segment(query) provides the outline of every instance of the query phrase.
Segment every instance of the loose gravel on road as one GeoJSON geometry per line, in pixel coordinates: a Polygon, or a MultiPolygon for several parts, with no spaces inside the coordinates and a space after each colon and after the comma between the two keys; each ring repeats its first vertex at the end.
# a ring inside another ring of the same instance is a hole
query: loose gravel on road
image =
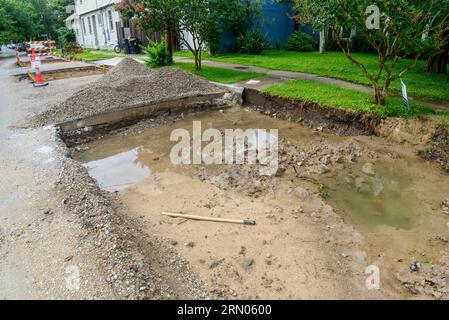
{"type": "Polygon", "coordinates": [[[80,119],[97,114],[107,112],[148,105],[153,103],[201,95],[211,94],[224,92],[224,90],[199,77],[181,70],[172,68],[162,68],[158,70],[152,70],[131,58],[125,58],[122,62],[102,77],[95,83],[78,91],[63,102],[55,105],[42,113],[35,116],[29,124],[33,127],[54,124],[80,119]]]}

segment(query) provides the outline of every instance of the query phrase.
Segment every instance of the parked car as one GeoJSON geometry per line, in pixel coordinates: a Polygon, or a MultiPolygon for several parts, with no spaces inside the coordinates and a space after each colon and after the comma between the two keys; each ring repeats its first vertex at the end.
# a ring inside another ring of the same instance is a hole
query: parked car
{"type": "Polygon", "coordinates": [[[16,44],[9,44],[7,47],[12,50],[15,50],[16,48],[16,44]]]}
{"type": "Polygon", "coordinates": [[[21,52],[26,52],[26,51],[29,46],[30,45],[27,45],[23,43],[19,44],[17,46],[18,51],[21,52]]]}

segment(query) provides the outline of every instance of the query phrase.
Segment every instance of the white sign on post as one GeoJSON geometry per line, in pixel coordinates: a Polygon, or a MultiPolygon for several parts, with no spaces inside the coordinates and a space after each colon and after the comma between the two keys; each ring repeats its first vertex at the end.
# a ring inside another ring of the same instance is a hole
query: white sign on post
{"type": "Polygon", "coordinates": [[[40,56],[39,56],[35,54],[31,54],[30,56],[31,68],[35,70],[39,70],[41,66],[41,63],[40,56]]]}

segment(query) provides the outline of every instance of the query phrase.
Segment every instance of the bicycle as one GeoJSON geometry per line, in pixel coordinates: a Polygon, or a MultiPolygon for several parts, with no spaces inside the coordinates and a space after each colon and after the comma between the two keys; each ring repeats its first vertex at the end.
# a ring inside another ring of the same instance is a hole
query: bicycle
{"type": "Polygon", "coordinates": [[[114,52],[118,54],[120,54],[122,51],[123,50],[122,45],[119,44],[121,43],[117,43],[117,44],[114,48],[114,52]]]}

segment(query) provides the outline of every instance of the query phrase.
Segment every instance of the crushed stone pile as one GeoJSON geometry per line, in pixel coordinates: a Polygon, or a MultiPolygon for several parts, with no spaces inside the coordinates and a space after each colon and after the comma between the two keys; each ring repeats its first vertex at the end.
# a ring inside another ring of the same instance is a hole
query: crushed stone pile
{"type": "Polygon", "coordinates": [[[194,96],[224,92],[224,90],[199,77],[176,68],[162,68],[158,70],[152,70],[131,58],[125,58],[122,62],[108,72],[95,83],[76,92],[65,101],[52,107],[40,114],[34,116],[31,122],[32,126],[41,126],[71,121],[106,112],[140,106],[158,102],[194,96]]]}

